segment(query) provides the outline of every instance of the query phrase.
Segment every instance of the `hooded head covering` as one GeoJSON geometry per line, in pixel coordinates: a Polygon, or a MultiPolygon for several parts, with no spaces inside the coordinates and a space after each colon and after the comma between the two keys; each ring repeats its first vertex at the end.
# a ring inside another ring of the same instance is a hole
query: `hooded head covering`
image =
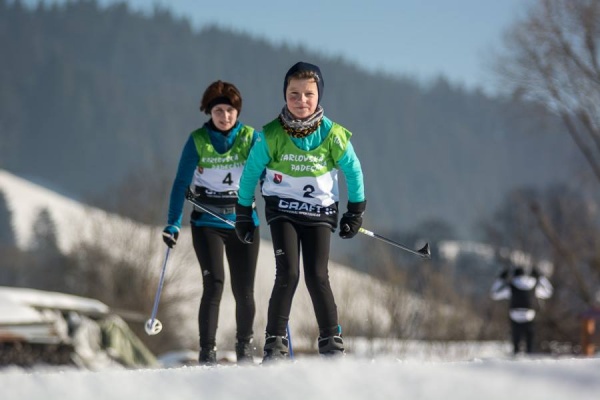
{"type": "Polygon", "coordinates": [[[302,72],[307,71],[314,72],[317,77],[316,82],[318,91],[319,101],[320,104],[323,94],[324,84],[324,80],[321,72],[319,67],[313,64],[308,63],[304,62],[298,62],[291,67],[288,71],[285,76],[283,89],[284,99],[286,98],[286,91],[288,86],[289,78],[297,75],[302,72]]]}

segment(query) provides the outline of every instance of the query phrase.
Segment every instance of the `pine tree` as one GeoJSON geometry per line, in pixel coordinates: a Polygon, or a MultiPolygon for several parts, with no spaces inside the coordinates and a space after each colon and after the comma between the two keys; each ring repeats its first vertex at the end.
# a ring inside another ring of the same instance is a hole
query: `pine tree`
{"type": "Polygon", "coordinates": [[[12,213],[8,206],[5,194],[1,189],[0,192],[0,248],[5,248],[12,247],[16,246],[16,242],[12,224],[12,213]]]}
{"type": "Polygon", "coordinates": [[[12,224],[12,213],[8,205],[4,192],[0,189],[0,285],[16,286],[18,279],[18,274],[22,258],[21,252],[17,247],[12,224]]]}
{"type": "Polygon", "coordinates": [[[33,229],[34,234],[32,246],[33,251],[39,253],[42,255],[50,255],[59,252],[57,236],[56,235],[56,226],[51,214],[47,208],[42,208],[34,222],[33,229]]]}
{"type": "Polygon", "coordinates": [[[58,244],[56,225],[48,209],[44,208],[39,213],[37,217],[34,221],[33,230],[33,241],[30,253],[31,256],[28,264],[23,269],[26,273],[25,286],[46,290],[64,291],[64,284],[66,261],[66,257],[62,254],[58,244]]]}

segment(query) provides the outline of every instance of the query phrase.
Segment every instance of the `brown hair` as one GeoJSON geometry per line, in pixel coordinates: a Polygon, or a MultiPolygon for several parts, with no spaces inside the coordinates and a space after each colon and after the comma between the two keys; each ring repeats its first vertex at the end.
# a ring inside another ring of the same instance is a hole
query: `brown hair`
{"type": "Polygon", "coordinates": [[[302,70],[294,73],[286,77],[287,79],[286,83],[289,85],[290,81],[293,79],[314,79],[317,84],[320,80],[319,76],[316,72],[308,70],[302,70]]]}
{"type": "Polygon", "coordinates": [[[209,114],[214,106],[218,104],[228,104],[235,108],[240,115],[242,107],[242,98],[240,92],[233,84],[219,80],[214,82],[207,87],[203,95],[200,105],[200,111],[209,114]]]}
{"type": "Polygon", "coordinates": [[[308,63],[304,62],[298,62],[289,69],[284,79],[283,93],[284,101],[286,98],[286,91],[291,79],[314,79],[316,83],[319,97],[319,104],[321,101],[323,96],[324,82],[322,74],[319,67],[313,64],[308,63]]]}

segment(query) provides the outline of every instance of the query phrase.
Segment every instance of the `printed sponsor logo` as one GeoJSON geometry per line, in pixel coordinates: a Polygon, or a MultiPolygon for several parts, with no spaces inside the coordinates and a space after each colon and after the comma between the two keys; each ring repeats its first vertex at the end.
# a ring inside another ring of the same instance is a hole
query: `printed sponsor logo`
{"type": "Polygon", "coordinates": [[[238,153],[233,155],[229,155],[220,157],[216,156],[203,156],[200,161],[203,163],[216,164],[228,164],[233,163],[237,161],[239,161],[239,157],[238,153]]]}
{"type": "Polygon", "coordinates": [[[320,163],[324,163],[325,159],[324,155],[317,155],[319,156],[311,155],[307,155],[287,154],[283,154],[281,157],[281,161],[296,162],[320,163]]]}
{"type": "Polygon", "coordinates": [[[322,215],[334,215],[337,211],[331,207],[325,207],[304,202],[298,201],[292,201],[281,199],[279,201],[278,208],[282,211],[290,213],[311,216],[318,217],[322,215]]]}
{"type": "Polygon", "coordinates": [[[279,184],[282,182],[283,176],[280,174],[276,174],[278,173],[274,174],[274,180],[273,178],[274,183],[279,184]]]}
{"type": "Polygon", "coordinates": [[[291,165],[291,169],[292,171],[305,172],[305,171],[312,172],[316,172],[321,170],[325,168],[325,166],[323,165],[300,165],[293,164],[291,165]]]}
{"type": "Polygon", "coordinates": [[[309,155],[299,154],[282,154],[280,161],[289,163],[292,171],[305,172],[303,171],[313,172],[317,172],[327,168],[327,163],[324,155],[316,155],[318,156],[307,154],[309,155]]]}
{"type": "Polygon", "coordinates": [[[203,188],[198,192],[200,193],[196,192],[196,194],[202,197],[215,198],[237,198],[237,192],[231,190],[219,192],[207,188],[203,188]]]}

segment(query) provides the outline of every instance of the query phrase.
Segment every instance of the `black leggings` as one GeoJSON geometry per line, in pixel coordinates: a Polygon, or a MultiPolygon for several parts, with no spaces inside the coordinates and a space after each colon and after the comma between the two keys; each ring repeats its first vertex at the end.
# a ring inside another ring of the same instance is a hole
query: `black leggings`
{"type": "Polygon", "coordinates": [[[510,320],[511,326],[513,349],[513,353],[516,354],[519,352],[520,344],[524,338],[525,341],[525,349],[526,353],[533,353],[533,338],[534,332],[533,321],[520,323],[510,320]]]}
{"type": "Polygon", "coordinates": [[[285,336],[294,294],[299,282],[299,276],[300,252],[302,252],[305,280],[313,305],[321,336],[330,336],[338,333],[338,320],[337,309],[329,281],[328,268],[330,245],[331,229],[326,226],[308,226],[297,224],[285,219],[281,219],[271,222],[270,227],[276,263],[276,273],[275,282],[269,303],[267,329],[267,334],[272,335],[285,336]]]}
{"type": "MultiPolygon", "coordinates": [[[[223,248],[229,264],[232,291],[236,304],[236,310],[237,340],[243,340],[253,336],[253,323],[255,314],[254,283],[260,240],[255,240],[253,244],[244,244],[237,237],[234,229],[228,229],[192,226],[192,235],[195,252],[201,267],[203,279],[203,290],[198,317],[200,341],[200,347],[210,347],[216,345],[216,333],[218,324],[219,310],[225,280],[223,248]]],[[[259,229],[257,229],[254,237],[259,238],[259,229]]]]}

